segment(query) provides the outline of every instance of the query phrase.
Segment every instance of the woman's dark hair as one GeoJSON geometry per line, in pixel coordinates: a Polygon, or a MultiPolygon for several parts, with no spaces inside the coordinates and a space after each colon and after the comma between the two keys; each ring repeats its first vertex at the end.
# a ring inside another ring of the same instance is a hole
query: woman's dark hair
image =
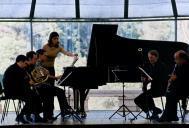
{"type": "MultiPolygon", "coordinates": [[[[56,32],[51,32],[49,36],[48,43],[49,47],[53,47],[52,42],[52,38],[55,37],[59,37],[59,34],[56,32]]],[[[59,47],[59,41],[56,46],[54,47],[59,47]]]]}
{"type": "Polygon", "coordinates": [[[27,57],[23,55],[18,55],[16,58],[16,62],[21,62],[22,61],[23,62],[27,60],[27,57]]]}

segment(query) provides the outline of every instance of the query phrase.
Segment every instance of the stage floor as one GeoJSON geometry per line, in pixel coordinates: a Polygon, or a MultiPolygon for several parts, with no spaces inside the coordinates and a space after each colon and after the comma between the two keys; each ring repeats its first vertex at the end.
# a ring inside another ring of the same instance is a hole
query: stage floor
{"type": "MultiPolygon", "coordinates": [[[[5,120],[0,126],[16,126],[34,127],[57,127],[61,126],[68,127],[99,127],[106,127],[104,126],[111,127],[127,127],[127,128],[132,126],[132,128],[135,126],[141,126],[141,125],[150,127],[150,126],[154,127],[155,125],[156,127],[158,126],[167,128],[169,124],[169,126],[175,126],[175,128],[179,128],[181,125],[182,127],[187,125],[188,128],[189,124],[189,117],[187,114],[185,123],[180,122],[182,121],[174,122],[169,123],[171,122],[160,123],[155,121],[151,121],[147,120],[142,117],[139,116],[137,119],[133,121],[129,120],[133,118],[134,117],[130,114],[128,115],[125,122],[125,118],[124,118],[117,114],[110,120],[109,121],[109,117],[115,112],[113,111],[90,111],[88,112],[87,113],[88,117],[81,122],[80,122],[71,118],[63,120],[62,120],[60,116],[57,120],[52,123],[38,123],[26,125],[23,124],[15,122],[15,117],[16,117],[14,112],[9,112],[7,118],[6,116],[5,120]]],[[[137,115],[138,113],[139,112],[134,112],[134,115],[137,115]]],[[[144,112],[141,116],[145,116],[144,112]]],[[[55,112],[55,116],[57,113],[59,112],[55,112]]]]}

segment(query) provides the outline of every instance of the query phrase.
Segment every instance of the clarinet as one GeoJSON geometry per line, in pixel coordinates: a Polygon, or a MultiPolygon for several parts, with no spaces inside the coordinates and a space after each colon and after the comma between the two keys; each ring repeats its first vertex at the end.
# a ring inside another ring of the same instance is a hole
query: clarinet
{"type": "MultiPolygon", "coordinates": [[[[168,92],[169,92],[169,88],[172,83],[172,80],[168,80],[167,91],[168,92]]],[[[177,63],[176,65],[175,63],[174,68],[171,74],[172,75],[176,74],[175,73],[175,69],[176,71],[177,63]]]]}

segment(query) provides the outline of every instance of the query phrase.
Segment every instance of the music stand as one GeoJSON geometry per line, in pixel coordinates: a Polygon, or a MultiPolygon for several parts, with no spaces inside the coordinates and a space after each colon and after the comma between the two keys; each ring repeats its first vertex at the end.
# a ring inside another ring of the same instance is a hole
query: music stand
{"type": "MultiPolygon", "coordinates": [[[[153,79],[143,68],[139,66],[138,68],[151,82],[153,79]]],[[[148,95],[146,93],[145,100],[145,101],[148,107],[147,106],[148,112],[146,114],[147,118],[149,118],[151,122],[150,114],[149,109],[148,100],[147,99],[148,95]]],[[[132,120],[131,118],[132,121],[136,119],[137,119],[138,116],[140,116],[144,118],[146,118],[140,115],[143,111],[140,111],[132,120]]]]}
{"type": "Polygon", "coordinates": [[[123,76],[124,72],[127,72],[129,70],[121,70],[117,69],[119,70],[112,70],[112,74],[113,73],[115,78],[115,82],[122,82],[122,88],[123,86],[122,91],[123,89],[122,94],[122,99],[123,97],[122,101],[123,99],[122,104],[109,118],[110,119],[116,114],[117,114],[125,118],[126,121],[126,116],[130,114],[132,114],[135,118],[135,116],[132,112],[125,104],[125,91],[124,93],[125,89],[124,80],[120,80],[120,78],[116,75],[119,73],[121,73],[123,76]],[[124,113],[122,115],[118,112],[122,109],[122,113],[124,113]],[[126,115],[126,111],[127,109],[128,113],[126,115]]]}
{"type": "MultiPolygon", "coordinates": [[[[68,116],[69,117],[75,118],[76,119],[81,122],[82,122],[82,120],[78,115],[76,111],[75,113],[75,111],[71,106],[68,111],[68,109],[65,109],[65,112],[69,113],[68,116]]],[[[58,82],[57,86],[61,86],[59,85],[63,84],[64,81],[70,77],[70,75],[74,72],[71,71],[65,78],[62,74],[62,76],[58,82]]],[[[55,115],[55,119],[57,119],[62,113],[60,112],[56,117],[55,115]]],[[[64,121],[65,116],[63,112],[63,121],[64,121]]]]}

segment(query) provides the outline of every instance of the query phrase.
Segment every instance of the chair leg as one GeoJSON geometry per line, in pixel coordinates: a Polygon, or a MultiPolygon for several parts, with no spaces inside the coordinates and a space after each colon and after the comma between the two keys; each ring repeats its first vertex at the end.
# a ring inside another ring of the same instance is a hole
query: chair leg
{"type": "MultiPolygon", "coordinates": [[[[5,118],[8,114],[9,107],[10,101],[10,99],[9,99],[5,100],[5,101],[4,105],[1,119],[1,122],[2,124],[5,118]]],[[[16,116],[18,116],[21,109],[21,102],[19,99],[18,104],[17,108],[14,100],[13,101],[13,105],[15,110],[16,116]]],[[[19,123],[19,122],[18,121],[18,123],[19,123]]]]}
{"type": "Polygon", "coordinates": [[[165,110],[164,105],[163,99],[161,95],[161,100],[163,112],[165,110]]]}
{"type": "Polygon", "coordinates": [[[8,107],[10,105],[7,105],[11,102],[9,102],[10,100],[8,98],[6,101],[5,99],[4,108],[3,106],[3,111],[1,119],[1,123],[4,121],[5,117],[6,116],[8,112],[7,113],[8,107]]]}
{"type": "Polygon", "coordinates": [[[6,108],[5,114],[7,117],[8,114],[10,102],[10,99],[8,99],[7,102],[8,102],[6,108]]]}
{"type": "Polygon", "coordinates": [[[178,103],[181,116],[182,121],[184,121],[184,113],[183,115],[181,106],[180,101],[178,103]]]}
{"type": "Polygon", "coordinates": [[[18,100],[17,111],[16,109],[18,116],[22,108],[22,101],[20,100],[18,100]]]}
{"type": "Polygon", "coordinates": [[[14,110],[15,109],[16,116],[18,116],[19,113],[18,113],[15,102],[13,99],[14,110]]]}
{"type": "MultiPolygon", "coordinates": [[[[21,100],[18,100],[17,108],[15,103],[14,100],[13,101],[14,107],[17,118],[19,114],[21,109],[21,100]]],[[[20,123],[18,119],[18,125],[20,123]]]]}
{"type": "Polygon", "coordinates": [[[1,125],[3,121],[4,120],[5,112],[6,109],[5,109],[7,105],[7,101],[6,99],[4,103],[3,110],[1,120],[1,125]]]}

